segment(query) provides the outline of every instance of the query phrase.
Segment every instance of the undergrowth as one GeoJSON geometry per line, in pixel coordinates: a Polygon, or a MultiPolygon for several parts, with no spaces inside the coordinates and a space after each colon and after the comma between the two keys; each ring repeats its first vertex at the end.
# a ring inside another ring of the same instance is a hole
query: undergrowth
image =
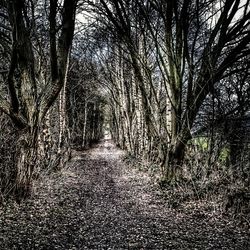
{"type": "Polygon", "coordinates": [[[193,153],[187,155],[183,167],[182,177],[177,181],[171,184],[165,181],[160,170],[159,164],[146,162],[143,159],[137,158],[130,154],[126,154],[123,159],[124,162],[132,167],[136,168],[140,171],[147,172],[156,182],[159,190],[167,205],[171,208],[184,210],[188,207],[195,210],[198,206],[202,206],[204,211],[211,211],[234,218],[244,227],[250,228],[250,199],[249,176],[249,172],[246,171],[249,169],[249,163],[247,154],[242,162],[235,166],[228,164],[228,162],[219,160],[215,158],[214,162],[208,160],[208,156],[206,151],[201,152],[196,152],[195,156],[193,151],[193,153]]]}

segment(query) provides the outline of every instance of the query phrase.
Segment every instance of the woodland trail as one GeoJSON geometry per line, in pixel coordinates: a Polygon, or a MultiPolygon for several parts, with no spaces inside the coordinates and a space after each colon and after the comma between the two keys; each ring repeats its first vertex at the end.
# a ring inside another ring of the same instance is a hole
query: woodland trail
{"type": "Polygon", "coordinates": [[[89,151],[75,153],[67,168],[60,173],[48,176],[41,182],[37,184],[38,188],[30,200],[23,202],[20,206],[13,204],[0,209],[0,249],[6,250],[13,249],[103,249],[202,249],[250,249],[249,234],[238,228],[233,223],[211,212],[190,213],[167,208],[156,187],[147,174],[128,166],[121,160],[123,152],[117,149],[110,141],[105,140],[89,151]]]}

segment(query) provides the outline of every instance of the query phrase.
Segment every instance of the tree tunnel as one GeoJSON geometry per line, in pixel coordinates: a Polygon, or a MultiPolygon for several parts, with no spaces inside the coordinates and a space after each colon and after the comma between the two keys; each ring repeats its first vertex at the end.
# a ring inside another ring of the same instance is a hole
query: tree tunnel
{"type": "Polygon", "coordinates": [[[128,151],[132,155],[147,162],[153,162],[161,167],[163,178],[170,182],[175,182],[184,172],[185,155],[192,146],[194,132],[203,127],[208,127],[209,156],[203,161],[210,165],[212,157],[215,165],[221,154],[228,149],[215,125],[228,117],[239,117],[245,115],[249,109],[249,1],[217,1],[221,4],[199,0],[195,1],[115,0],[104,1],[66,0],[62,1],[2,0],[0,4],[0,53],[2,61],[0,63],[0,114],[3,124],[12,124],[13,128],[3,128],[2,143],[7,141],[5,135],[16,144],[10,175],[5,173],[9,168],[5,165],[2,177],[7,176],[14,184],[17,194],[28,193],[32,187],[32,183],[41,169],[61,169],[70,158],[71,149],[84,149],[99,140],[108,133],[118,146],[128,151]],[[215,145],[222,145],[219,150],[215,150],[215,145]],[[12,134],[16,135],[14,140],[12,134]]]}

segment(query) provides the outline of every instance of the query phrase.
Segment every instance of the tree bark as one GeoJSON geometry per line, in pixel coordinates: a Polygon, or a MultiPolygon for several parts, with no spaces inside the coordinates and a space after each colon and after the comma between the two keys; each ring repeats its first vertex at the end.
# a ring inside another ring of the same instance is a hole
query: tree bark
{"type": "Polygon", "coordinates": [[[17,168],[16,181],[15,194],[17,199],[22,198],[26,198],[31,194],[32,188],[32,181],[36,170],[36,166],[39,164],[38,159],[38,130],[36,126],[31,129],[24,129],[21,133],[17,142],[17,168]]]}
{"type": "Polygon", "coordinates": [[[31,30],[30,24],[36,20],[29,17],[29,10],[27,8],[25,0],[10,0],[7,5],[8,7],[9,20],[12,27],[12,56],[8,76],[9,93],[11,102],[6,101],[0,94],[0,109],[10,117],[20,131],[20,137],[17,143],[17,157],[16,194],[20,197],[27,197],[32,188],[32,180],[38,163],[38,145],[39,131],[45,116],[58,96],[61,90],[65,86],[69,56],[74,32],[75,16],[76,6],[77,0],[64,0],[62,11],[62,26],[61,33],[56,44],[56,34],[55,30],[57,13],[57,0],[50,0],[50,35],[51,81],[44,87],[43,83],[39,82],[38,70],[35,61],[35,52],[31,30]],[[15,74],[18,72],[18,81],[15,74]],[[41,88],[45,90],[40,92],[41,88]]]}

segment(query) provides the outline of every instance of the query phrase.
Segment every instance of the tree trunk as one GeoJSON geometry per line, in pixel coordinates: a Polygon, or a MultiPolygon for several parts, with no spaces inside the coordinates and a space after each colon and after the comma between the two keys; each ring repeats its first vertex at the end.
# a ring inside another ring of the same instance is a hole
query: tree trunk
{"type": "Polygon", "coordinates": [[[59,163],[56,167],[56,169],[62,169],[67,161],[68,161],[70,157],[71,151],[69,143],[69,133],[67,123],[66,101],[66,85],[67,75],[65,75],[64,85],[59,95],[59,135],[58,150],[57,154],[58,154],[59,163]]]}
{"type": "Polygon", "coordinates": [[[32,183],[33,177],[35,173],[36,167],[39,164],[38,159],[38,144],[37,146],[38,140],[38,132],[37,127],[39,126],[37,126],[33,128],[25,131],[22,131],[22,133],[17,142],[17,159],[16,182],[15,193],[17,198],[23,198],[27,197],[31,194],[32,188],[32,183]]]}
{"type": "Polygon", "coordinates": [[[84,109],[84,121],[82,133],[82,147],[84,148],[86,145],[87,138],[86,137],[87,119],[88,115],[88,111],[87,107],[88,109],[88,104],[87,100],[85,100],[84,109]]]}
{"type": "Polygon", "coordinates": [[[178,180],[180,177],[181,173],[181,169],[184,157],[185,152],[186,144],[179,140],[176,143],[169,151],[168,155],[167,164],[168,166],[166,174],[167,179],[172,182],[178,181],[178,180]]]}
{"type": "Polygon", "coordinates": [[[165,159],[166,171],[164,178],[167,182],[171,183],[175,183],[177,181],[181,178],[182,178],[182,167],[185,154],[185,151],[187,143],[191,138],[190,130],[186,129],[184,130],[186,131],[182,131],[176,139],[172,141],[172,144],[171,144],[165,159]]]}

